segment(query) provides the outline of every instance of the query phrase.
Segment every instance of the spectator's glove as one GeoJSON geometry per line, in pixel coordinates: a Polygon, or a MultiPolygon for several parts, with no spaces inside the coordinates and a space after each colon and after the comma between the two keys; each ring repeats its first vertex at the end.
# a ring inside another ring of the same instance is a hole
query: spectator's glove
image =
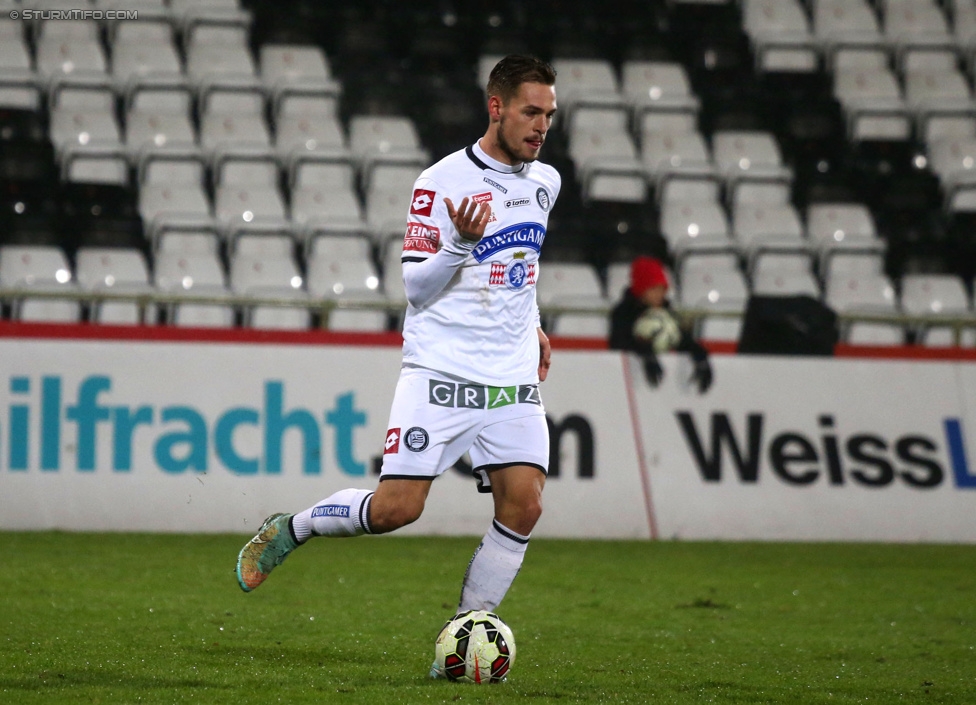
{"type": "Polygon", "coordinates": [[[694,369],[690,380],[697,384],[699,392],[703,394],[710,388],[713,380],[713,374],[709,360],[707,357],[694,361],[694,369]]]}
{"type": "Polygon", "coordinates": [[[647,381],[653,387],[657,387],[663,377],[663,369],[654,353],[647,352],[642,355],[642,361],[645,374],[647,381]]]}

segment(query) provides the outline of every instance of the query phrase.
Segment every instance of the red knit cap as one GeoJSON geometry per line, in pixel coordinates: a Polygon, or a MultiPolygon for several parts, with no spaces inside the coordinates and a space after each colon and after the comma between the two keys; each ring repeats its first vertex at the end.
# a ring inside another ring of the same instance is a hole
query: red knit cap
{"type": "Polygon", "coordinates": [[[632,261],[631,268],[631,293],[639,298],[645,291],[655,286],[662,285],[667,289],[669,284],[662,263],[657,259],[646,256],[639,256],[632,261]]]}

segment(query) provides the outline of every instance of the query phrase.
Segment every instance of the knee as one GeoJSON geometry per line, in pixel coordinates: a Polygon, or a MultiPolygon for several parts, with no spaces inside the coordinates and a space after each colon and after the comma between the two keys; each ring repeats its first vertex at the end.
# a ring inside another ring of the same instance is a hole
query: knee
{"type": "Polygon", "coordinates": [[[524,535],[529,535],[542,515],[543,510],[541,497],[533,496],[524,498],[510,507],[511,511],[505,513],[507,522],[501,522],[518,533],[524,535]]]}
{"type": "Polygon", "coordinates": [[[377,534],[388,533],[414,522],[420,517],[424,505],[416,506],[404,503],[396,504],[382,504],[378,505],[374,502],[370,508],[369,522],[372,533],[377,534]]]}
{"type": "Polygon", "coordinates": [[[541,517],[543,510],[542,500],[540,496],[533,496],[527,500],[522,508],[523,517],[526,522],[530,522],[533,527],[541,517]]]}

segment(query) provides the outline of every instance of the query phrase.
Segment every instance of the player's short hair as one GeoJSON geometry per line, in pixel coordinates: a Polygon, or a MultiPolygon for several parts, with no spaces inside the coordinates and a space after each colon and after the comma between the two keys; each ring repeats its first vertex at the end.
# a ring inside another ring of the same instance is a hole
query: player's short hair
{"type": "Polygon", "coordinates": [[[505,57],[499,61],[491,71],[487,85],[487,94],[497,96],[505,103],[515,96],[523,83],[538,83],[551,86],[555,84],[556,72],[550,64],[532,55],[511,54],[505,57]]]}

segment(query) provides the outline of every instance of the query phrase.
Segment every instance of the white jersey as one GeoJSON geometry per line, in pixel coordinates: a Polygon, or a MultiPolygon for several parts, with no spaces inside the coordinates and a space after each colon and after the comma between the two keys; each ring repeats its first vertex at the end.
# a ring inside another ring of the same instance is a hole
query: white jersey
{"type": "Polygon", "coordinates": [[[415,183],[401,259],[406,263],[423,261],[433,256],[448,239],[460,240],[443,201],[447,196],[457,209],[465,197],[476,202],[491,202],[492,216],[481,241],[473,249],[444,288],[437,295],[419,307],[408,304],[404,325],[403,364],[436,370],[471,381],[495,385],[538,384],[539,346],[536,329],[539,322],[535,287],[539,271],[538,257],[545,237],[549,213],[560,191],[561,179],[556,169],[538,162],[524,163],[518,171],[505,172],[488,165],[501,166],[476,146],[453,153],[424,171],[415,183]]]}

